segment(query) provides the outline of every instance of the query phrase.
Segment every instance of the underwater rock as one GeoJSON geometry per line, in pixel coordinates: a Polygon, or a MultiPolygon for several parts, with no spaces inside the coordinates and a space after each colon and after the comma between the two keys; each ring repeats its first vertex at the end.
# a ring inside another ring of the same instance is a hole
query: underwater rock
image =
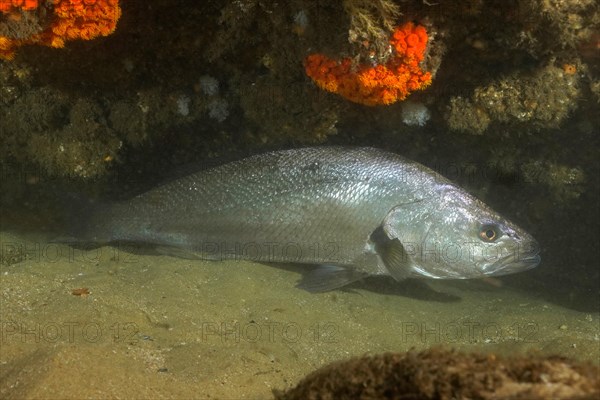
{"type": "Polygon", "coordinates": [[[356,358],[328,365],[306,376],[296,387],[284,392],[275,392],[275,397],[281,400],[310,399],[337,399],[341,398],[364,399],[394,398],[415,399],[448,399],[467,398],[490,399],[546,399],[550,398],[597,399],[600,394],[599,368],[590,364],[578,363],[559,356],[547,357],[524,356],[505,358],[491,354],[465,354],[457,351],[435,348],[419,352],[391,353],[356,358]]]}
{"type": "Polygon", "coordinates": [[[520,72],[494,82],[487,86],[482,86],[475,89],[471,99],[467,100],[459,96],[451,98],[446,117],[448,125],[451,130],[462,131],[473,134],[481,134],[487,129],[490,121],[512,124],[519,124],[528,123],[537,128],[557,128],[577,106],[577,101],[580,96],[580,92],[578,82],[579,78],[578,74],[553,65],[549,65],[537,71],[531,76],[520,72]]]}

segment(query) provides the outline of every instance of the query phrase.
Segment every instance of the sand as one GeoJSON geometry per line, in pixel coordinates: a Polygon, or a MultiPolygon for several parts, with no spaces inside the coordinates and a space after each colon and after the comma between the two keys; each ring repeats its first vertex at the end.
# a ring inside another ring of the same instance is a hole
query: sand
{"type": "Polygon", "coordinates": [[[511,283],[531,279],[532,272],[494,281],[415,281],[399,284],[387,279],[370,279],[346,289],[315,295],[296,288],[303,267],[266,265],[238,260],[218,262],[180,259],[162,255],[134,253],[131,248],[104,247],[86,250],[6,232],[0,236],[4,262],[0,270],[0,399],[163,398],[272,398],[272,390],[292,387],[308,373],[331,362],[365,354],[425,349],[440,345],[467,351],[491,352],[503,355],[520,354],[559,355],[598,363],[600,352],[600,316],[595,305],[581,312],[552,300],[548,293],[523,290],[523,286],[511,283]]]}

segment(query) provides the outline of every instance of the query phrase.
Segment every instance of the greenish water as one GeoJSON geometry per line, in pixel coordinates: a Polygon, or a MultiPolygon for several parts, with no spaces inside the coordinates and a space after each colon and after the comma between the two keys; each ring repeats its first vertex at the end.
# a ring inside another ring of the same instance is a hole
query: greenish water
{"type": "MultiPolygon", "coordinates": [[[[271,398],[271,390],[291,387],[308,373],[332,361],[370,353],[395,352],[439,346],[504,355],[536,353],[600,363],[600,146],[598,12],[593,0],[445,1],[398,1],[400,15],[380,15],[361,1],[332,2],[188,1],[121,1],[122,17],[113,35],[89,41],[72,41],[63,49],[35,46],[18,47],[14,60],[0,60],[0,399],[58,398],[271,398]],[[535,270],[491,280],[394,282],[390,279],[370,279],[340,290],[314,295],[296,288],[304,267],[289,265],[270,266],[244,261],[194,261],[106,246],[88,250],[51,242],[65,233],[63,222],[81,214],[70,202],[74,196],[109,202],[124,199],[183,173],[264,151],[318,144],[377,146],[419,162],[444,175],[532,234],[540,244],[542,262],[535,270]],[[431,87],[410,96],[414,110],[428,110],[423,126],[407,124],[402,103],[373,107],[361,106],[319,89],[304,72],[305,56],[319,51],[334,57],[371,57],[371,50],[388,51],[383,25],[403,23],[405,18],[425,25],[432,41],[426,65],[434,75],[431,87]],[[356,21],[377,28],[366,33],[356,21]]],[[[0,37],[11,32],[25,35],[50,22],[51,1],[43,1],[45,8],[23,16],[0,13],[0,37]]]]}

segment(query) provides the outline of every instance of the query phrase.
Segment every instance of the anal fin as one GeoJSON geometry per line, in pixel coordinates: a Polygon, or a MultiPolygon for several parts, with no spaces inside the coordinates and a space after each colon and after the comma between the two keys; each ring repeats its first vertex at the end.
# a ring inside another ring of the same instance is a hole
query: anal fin
{"type": "Polygon", "coordinates": [[[302,280],[297,286],[297,287],[313,293],[324,292],[340,288],[365,277],[368,275],[367,273],[340,266],[332,265],[321,265],[312,271],[304,275],[302,280]]]}

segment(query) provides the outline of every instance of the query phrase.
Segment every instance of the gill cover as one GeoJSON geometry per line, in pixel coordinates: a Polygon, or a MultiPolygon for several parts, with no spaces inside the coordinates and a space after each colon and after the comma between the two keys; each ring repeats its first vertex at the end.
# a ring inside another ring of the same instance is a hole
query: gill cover
{"type": "MultiPolygon", "coordinates": [[[[474,216],[469,211],[471,197],[467,193],[451,185],[441,185],[426,196],[396,206],[389,211],[382,223],[382,229],[387,239],[381,247],[380,255],[389,273],[396,279],[401,279],[411,275],[418,275],[433,278],[457,276],[465,272],[464,267],[472,271],[472,266],[463,265],[458,259],[450,263],[443,255],[443,251],[449,245],[462,245],[456,240],[470,241],[471,225],[474,216]]],[[[479,274],[474,270],[469,273],[479,274]]]]}

